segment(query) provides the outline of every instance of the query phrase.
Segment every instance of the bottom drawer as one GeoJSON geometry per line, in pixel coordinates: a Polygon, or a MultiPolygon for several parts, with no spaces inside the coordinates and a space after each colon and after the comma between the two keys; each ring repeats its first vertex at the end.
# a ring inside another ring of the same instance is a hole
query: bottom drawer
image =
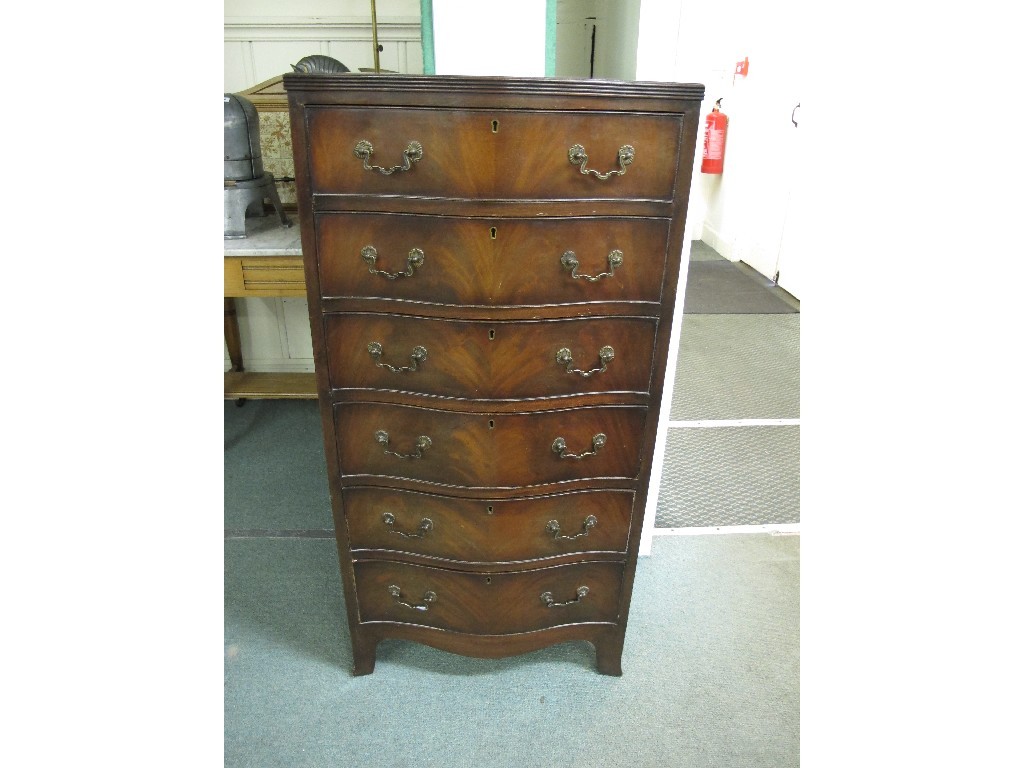
{"type": "Polygon", "coordinates": [[[475,634],[509,634],[527,632],[560,625],[587,622],[616,623],[623,570],[622,563],[596,562],[565,565],[520,572],[470,573],[392,562],[354,563],[360,622],[384,621],[417,624],[475,634]]]}

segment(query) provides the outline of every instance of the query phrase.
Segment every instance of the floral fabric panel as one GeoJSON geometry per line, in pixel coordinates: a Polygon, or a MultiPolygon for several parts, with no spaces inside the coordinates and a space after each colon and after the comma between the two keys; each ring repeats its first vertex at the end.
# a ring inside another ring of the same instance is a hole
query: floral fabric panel
{"type": "Polygon", "coordinates": [[[265,171],[273,175],[282,204],[286,206],[295,206],[297,200],[295,182],[280,182],[282,178],[295,178],[295,167],[292,150],[289,113],[285,111],[275,112],[259,112],[261,149],[265,171]]]}

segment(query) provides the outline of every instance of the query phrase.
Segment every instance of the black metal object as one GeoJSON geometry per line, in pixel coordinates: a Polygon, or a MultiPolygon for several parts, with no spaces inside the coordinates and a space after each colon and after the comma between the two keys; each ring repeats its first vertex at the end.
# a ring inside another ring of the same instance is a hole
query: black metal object
{"type": "Polygon", "coordinates": [[[338,60],[328,56],[322,55],[312,55],[301,58],[296,64],[291,66],[295,72],[306,74],[321,74],[344,73],[351,71],[348,67],[338,60]]]}

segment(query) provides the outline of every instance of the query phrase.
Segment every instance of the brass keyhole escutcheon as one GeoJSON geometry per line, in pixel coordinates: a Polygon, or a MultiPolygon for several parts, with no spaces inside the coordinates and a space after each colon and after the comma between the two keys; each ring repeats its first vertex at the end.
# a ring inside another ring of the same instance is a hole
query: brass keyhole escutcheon
{"type": "Polygon", "coordinates": [[[489,420],[488,423],[490,429],[494,429],[495,425],[495,423],[493,419],[491,420],[489,420]]]}
{"type": "Polygon", "coordinates": [[[487,514],[491,515],[492,513],[493,515],[494,510],[493,506],[488,506],[487,509],[487,514]]]}
{"type": "Polygon", "coordinates": [[[491,577],[487,576],[485,580],[487,584],[491,584],[492,582],[492,581],[491,577]]]}
{"type": "Polygon", "coordinates": [[[490,237],[493,241],[494,240],[496,239],[497,231],[496,227],[491,227],[490,230],[490,237]]]}
{"type": "Polygon", "coordinates": [[[495,331],[494,329],[490,329],[488,333],[489,340],[493,340],[495,337],[495,331]]]}
{"type": "Polygon", "coordinates": [[[497,133],[498,131],[499,125],[499,121],[495,119],[491,123],[491,127],[492,133],[497,133]]]}

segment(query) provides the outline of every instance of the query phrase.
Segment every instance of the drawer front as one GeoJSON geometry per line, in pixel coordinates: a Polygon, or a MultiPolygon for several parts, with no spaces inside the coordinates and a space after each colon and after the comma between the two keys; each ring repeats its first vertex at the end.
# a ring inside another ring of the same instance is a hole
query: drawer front
{"type": "Polygon", "coordinates": [[[464,499],[417,492],[362,487],[346,488],[342,494],[351,547],[356,550],[385,550],[412,553],[464,562],[513,562],[581,552],[626,552],[634,493],[630,491],[590,491],[522,499],[464,499]]]}
{"type": "Polygon", "coordinates": [[[596,217],[573,219],[526,219],[468,218],[398,214],[323,213],[316,216],[321,292],[324,297],[356,297],[450,305],[503,306],[531,306],[608,301],[659,302],[665,266],[669,219],[596,217]],[[410,254],[416,250],[423,263],[410,267],[410,254]],[[573,275],[572,257],[562,258],[570,252],[578,264],[573,275]],[[610,266],[618,257],[620,266],[610,266]]]}
{"type": "Polygon", "coordinates": [[[513,488],[573,480],[600,478],[636,479],[647,408],[635,406],[601,406],[510,414],[469,413],[400,405],[355,402],[335,404],[335,424],[341,475],[368,475],[416,480],[455,487],[513,488]],[[559,454],[554,446],[559,437],[565,445],[559,454]],[[593,449],[601,434],[605,444],[593,449]]]}
{"type": "Polygon", "coordinates": [[[309,146],[311,182],[313,194],[393,195],[478,199],[627,199],[671,200],[678,152],[681,123],[679,116],[606,112],[516,112],[512,111],[397,108],[312,107],[307,110],[307,141],[309,146]],[[570,161],[570,148],[580,145],[588,159],[581,165],[570,161]],[[632,147],[632,162],[623,166],[618,160],[622,147],[632,147]],[[373,153],[362,158],[355,153],[360,142],[368,142],[373,153]],[[417,141],[422,151],[417,161],[409,146],[417,141]],[[614,174],[603,180],[585,171],[614,174]],[[372,167],[395,170],[387,175],[372,167]]]}
{"type": "Polygon", "coordinates": [[[332,388],[384,389],[455,398],[496,399],[538,398],[600,392],[648,393],[657,323],[653,318],[596,318],[531,321],[463,321],[377,314],[347,313],[327,315],[324,320],[329,373],[332,388]]]}
{"type": "Polygon", "coordinates": [[[261,296],[285,296],[306,297],[306,291],[303,268],[303,260],[301,256],[289,257],[225,258],[225,296],[236,297],[261,296]]]}
{"type": "Polygon", "coordinates": [[[623,569],[621,564],[604,562],[581,563],[513,573],[476,574],[385,561],[367,561],[354,563],[355,581],[361,622],[387,621],[417,624],[469,633],[490,634],[508,634],[533,631],[559,625],[586,622],[616,622],[623,569]]]}

